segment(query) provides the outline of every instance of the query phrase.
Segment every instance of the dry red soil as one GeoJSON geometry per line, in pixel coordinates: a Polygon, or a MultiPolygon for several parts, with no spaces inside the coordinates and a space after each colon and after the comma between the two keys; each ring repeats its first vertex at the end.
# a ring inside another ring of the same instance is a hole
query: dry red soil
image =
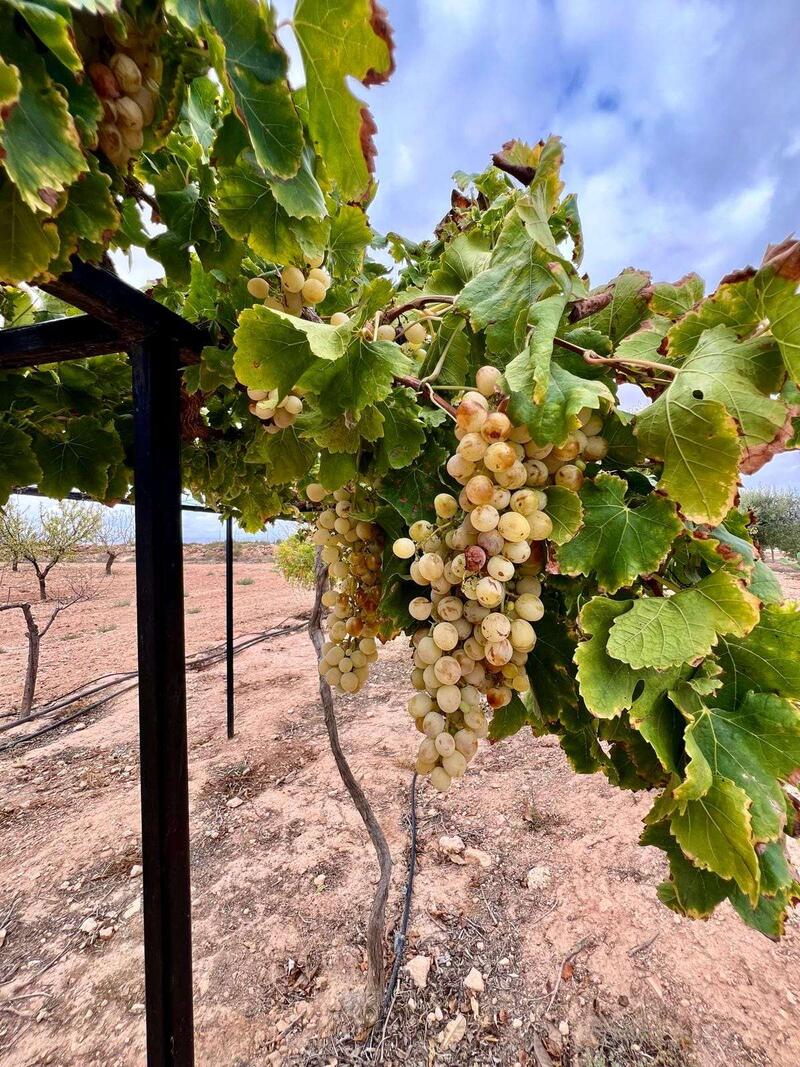
{"type": "MultiPolygon", "coordinates": [[[[745,928],[727,905],[705,924],[682,920],[657,903],[655,887],[665,872],[661,854],[636,844],[649,798],[615,791],[601,776],[575,777],[553,738],[518,737],[482,751],[460,786],[443,799],[423,783],[418,797],[419,853],[407,956],[425,955],[432,963],[426,989],[416,989],[404,972],[386,1029],[367,1052],[358,1049],[365,977],[364,924],[376,876],[370,844],[337,776],[321,722],[313,648],[302,631],[253,647],[236,659],[237,736],[225,738],[224,664],[188,674],[188,697],[197,1063],[205,1067],[256,1067],[263,1064],[584,1064],[600,1031],[635,1033],[621,1064],[796,1067],[800,1060],[800,922],[796,914],[778,945],[745,928]],[[442,835],[455,835],[488,854],[487,865],[453,862],[438,844],[442,835]],[[655,1061],[646,1043],[655,1032],[673,1036],[673,1058],[655,1061]],[[436,1039],[461,1011],[467,1033],[449,1049],[436,1039]],[[483,974],[485,990],[471,1000],[462,982],[473,965],[483,974]],[[541,869],[528,889],[528,871],[541,869]]],[[[0,753],[0,954],[0,1062],[4,1065],[140,1065],[144,1063],[141,880],[130,872],[140,860],[136,698],[132,693],[33,742],[0,753]]],[[[388,914],[387,956],[399,917],[407,869],[410,768],[417,734],[403,709],[407,686],[407,644],[398,640],[386,648],[366,690],[337,705],[343,745],[386,830],[395,864],[388,914]]],[[[47,700],[103,674],[135,667],[135,595],[132,563],[123,561],[96,601],[65,611],[44,640],[39,700],[47,700]]],[[[308,610],[311,595],[286,586],[264,550],[251,550],[237,566],[235,593],[237,633],[251,633],[308,610]]],[[[192,548],[186,564],[187,650],[208,649],[224,638],[223,566],[212,550],[192,548]]],[[[21,614],[0,613],[0,711],[11,712],[21,693],[26,645],[21,614]]],[[[27,574],[5,574],[1,597],[32,589],[27,574]]],[[[780,567],[788,594],[800,595],[799,572],[780,567]]]]}

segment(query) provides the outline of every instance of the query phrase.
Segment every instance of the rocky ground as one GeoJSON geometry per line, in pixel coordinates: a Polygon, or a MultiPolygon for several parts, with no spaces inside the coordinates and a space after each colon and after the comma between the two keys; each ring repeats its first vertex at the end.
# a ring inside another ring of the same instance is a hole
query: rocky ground
{"type": "MultiPolygon", "coordinates": [[[[661,854],[636,844],[648,799],[616,791],[599,776],[576,778],[554,740],[520,736],[484,751],[459,787],[443,798],[421,785],[417,799],[418,855],[406,960],[386,1027],[364,1048],[361,1024],[365,975],[364,924],[376,876],[372,853],[329,755],[316,694],[316,668],[308,638],[300,631],[251,648],[237,659],[237,737],[225,740],[224,665],[188,675],[197,1062],[204,1067],[347,1064],[651,1065],[796,1067],[800,1059],[797,980],[800,964],[800,920],[792,918],[785,941],[777,945],[744,928],[727,905],[707,924],[679,919],[657,902],[655,888],[664,872],[661,854]]],[[[135,695],[132,691],[94,713],[0,756],[0,1063],[15,1065],[140,1065],[144,1060],[141,893],[135,695]]],[[[402,910],[408,859],[411,767],[416,735],[403,707],[407,681],[407,648],[399,641],[386,648],[366,690],[338,704],[343,745],[384,826],[394,860],[387,953],[402,910]]],[[[45,639],[40,695],[43,701],[104,673],[135,666],[133,565],[122,561],[96,601],[66,611],[45,639]]],[[[251,633],[308,610],[310,595],[286,587],[264,554],[237,564],[236,609],[237,633],[251,633]]],[[[187,646],[192,652],[223,640],[223,570],[217,548],[190,548],[187,565],[187,646]]],[[[24,631],[9,611],[0,616],[0,707],[10,710],[19,698],[25,650],[24,631]]],[[[789,595],[800,595],[800,571],[778,565],[789,595]]]]}

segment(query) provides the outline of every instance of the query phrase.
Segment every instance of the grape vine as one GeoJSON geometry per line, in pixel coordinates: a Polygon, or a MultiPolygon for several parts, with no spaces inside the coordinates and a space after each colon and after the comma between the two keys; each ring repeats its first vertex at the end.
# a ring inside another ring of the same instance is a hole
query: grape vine
{"type": "MultiPolygon", "coordinates": [[[[424,735],[416,766],[441,790],[462,777],[481,740],[554,734],[577,773],[602,773],[618,787],[654,793],[641,844],[663,850],[670,873],[658,895],[673,911],[703,919],[727,899],[747,924],[777,938],[800,889],[785,855],[785,835],[797,832],[796,781],[800,756],[800,607],[784,601],[738,502],[740,476],[797,444],[800,427],[800,241],[770,245],[760,265],[731,272],[709,296],[695,273],[669,284],[633,268],[595,288],[580,271],[583,243],[576,198],[563,190],[561,140],[508,142],[481,174],[457,173],[451,206],[428,242],[372,232],[365,211],[373,191],[373,119],[346,79],[376,85],[394,68],[387,18],[372,0],[299,0],[291,24],[305,71],[305,87],[291,88],[273,9],[239,0],[95,3],[93,15],[68,0],[43,17],[41,5],[16,0],[0,15],[0,274],[6,327],[59,315],[58,280],[74,254],[101,263],[108,252],[143,248],[164,267],[151,296],[210,330],[214,342],[183,373],[184,484],[197,496],[254,530],[278,514],[303,515],[302,494],[321,507],[315,537],[333,581],[324,603],[332,609],[321,669],[329,684],[350,693],[363,686],[379,640],[406,633],[414,656],[407,707],[424,735]],[[619,387],[639,385],[651,403],[636,415],[624,412],[619,387]]],[[[126,360],[115,356],[0,375],[0,501],[19,485],[34,483],[56,497],[75,487],[107,502],[128,495],[131,479],[130,395],[126,360]]]]}

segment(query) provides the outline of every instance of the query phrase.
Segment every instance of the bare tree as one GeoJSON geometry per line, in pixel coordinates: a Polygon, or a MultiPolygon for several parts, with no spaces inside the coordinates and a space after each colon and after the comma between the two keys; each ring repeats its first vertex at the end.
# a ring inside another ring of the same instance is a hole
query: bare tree
{"type": "Polygon", "coordinates": [[[95,543],[106,552],[105,575],[110,576],[112,572],[112,566],[120,553],[131,548],[135,541],[135,530],[133,510],[129,507],[121,505],[112,510],[101,507],[98,512],[100,523],[98,530],[95,536],[95,543]]]}
{"type": "Polygon", "coordinates": [[[18,711],[19,718],[23,718],[30,714],[33,705],[38,676],[42,641],[60,614],[78,603],[93,600],[98,596],[104,582],[103,577],[89,572],[71,573],[50,604],[48,611],[43,615],[40,608],[25,600],[11,601],[9,592],[6,602],[0,604],[0,612],[18,610],[22,613],[26,626],[28,645],[27,665],[22,699],[18,711]]]}
{"type": "Polygon", "coordinates": [[[4,510],[0,523],[0,558],[13,564],[14,560],[28,562],[33,566],[39,583],[40,601],[47,601],[47,578],[56,564],[76,558],[80,548],[96,541],[100,524],[100,516],[97,510],[81,502],[64,500],[53,511],[47,511],[40,506],[38,525],[27,519],[15,504],[9,503],[4,510]]]}

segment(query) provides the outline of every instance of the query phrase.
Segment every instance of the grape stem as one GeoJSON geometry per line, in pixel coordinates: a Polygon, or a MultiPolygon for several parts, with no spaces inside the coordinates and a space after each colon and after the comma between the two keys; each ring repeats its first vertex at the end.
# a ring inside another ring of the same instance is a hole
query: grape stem
{"type": "Polygon", "coordinates": [[[581,355],[587,364],[631,366],[644,368],[663,372],[675,376],[678,372],[679,368],[669,364],[643,359],[612,356],[606,357],[601,356],[589,350],[558,337],[554,337],[554,342],[556,346],[575,353],[581,355]]]}
{"type": "Polygon", "coordinates": [[[393,380],[397,383],[411,388],[417,392],[423,394],[433,405],[438,407],[444,411],[455,421],[456,415],[456,408],[441,396],[434,392],[429,382],[412,376],[398,376],[393,380]]]}
{"type": "Polygon", "coordinates": [[[429,304],[443,303],[444,304],[453,304],[455,301],[455,297],[450,295],[422,295],[414,298],[402,304],[396,306],[385,311],[383,315],[383,321],[388,324],[395,320],[407,311],[421,308],[429,304]]]}
{"type": "MultiPolygon", "coordinates": [[[[354,775],[341,748],[332,693],[326,679],[320,675],[319,690],[329,743],[341,778],[367,830],[378,860],[380,876],[373,900],[366,935],[369,970],[368,985],[370,1023],[378,1017],[381,1007],[384,976],[383,942],[384,938],[386,905],[392,870],[392,859],[385,836],[370,804],[354,775]]],[[[315,554],[315,599],[308,625],[308,632],[316,652],[318,663],[321,662],[324,639],[322,624],[323,614],[322,596],[327,584],[327,568],[321,557],[321,551],[318,547],[315,554]]]]}

